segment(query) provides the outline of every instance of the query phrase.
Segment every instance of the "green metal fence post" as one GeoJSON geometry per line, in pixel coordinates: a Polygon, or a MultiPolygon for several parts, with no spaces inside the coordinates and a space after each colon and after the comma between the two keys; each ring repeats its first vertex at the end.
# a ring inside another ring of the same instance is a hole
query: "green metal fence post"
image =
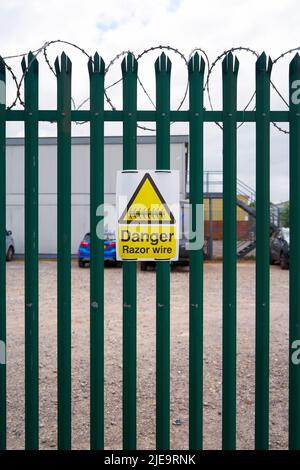
{"type": "Polygon", "coordinates": [[[38,319],[39,315],[38,270],[39,243],[38,230],[39,193],[38,184],[38,112],[38,62],[33,53],[28,54],[28,67],[24,58],[22,62],[23,73],[25,74],[24,84],[25,90],[25,449],[39,449],[39,366],[38,355],[39,349],[38,344],[39,340],[38,319]]]}
{"type": "MultiPolygon", "coordinates": [[[[189,295],[190,299],[190,314],[189,335],[190,339],[189,350],[189,449],[202,449],[203,421],[203,252],[202,248],[191,249],[189,253],[190,261],[190,268],[189,281],[190,291],[189,295]]],[[[197,226],[196,211],[197,205],[203,204],[203,86],[205,63],[197,52],[190,60],[188,65],[189,73],[190,138],[190,201],[192,212],[192,230],[194,234],[205,228],[197,226]]],[[[191,245],[194,243],[190,240],[191,245]]]]}
{"type": "Polygon", "coordinates": [[[238,60],[233,57],[232,53],[228,53],[222,63],[223,81],[223,388],[222,411],[222,443],[223,449],[235,449],[236,443],[236,180],[237,176],[236,163],[236,111],[237,89],[238,60]]]}
{"type": "Polygon", "coordinates": [[[102,222],[98,220],[97,211],[104,203],[104,83],[105,63],[97,53],[88,62],[90,81],[90,166],[90,218],[91,248],[90,283],[90,441],[91,449],[104,449],[104,249],[103,245],[104,233],[102,222]]]}
{"type": "Polygon", "coordinates": [[[256,353],[255,384],[255,448],[259,450],[267,450],[269,443],[269,249],[270,227],[270,122],[269,118],[270,104],[270,76],[272,65],[271,59],[268,63],[264,52],[256,61],[256,353]]]}
{"type": "Polygon", "coordinates": [[[58,316],[57,320],[58,358],[58,449],[71,449],[71,62],[64,52],[61,56],[61,65],[57,57],[55,67],[57,78],[57,113],[58,131],[57,152],[58,208],[57,243],[58,251],[57,302],[58,316]]]}
{"type": "MultiPolygon", "coordinates": [[[[136,284],[137,280],[136,275],[136,261],[127,261],[123,263],[123,447],[126,451],[136,449],[136,344],[136,284]]],[[[136,60],[132,54],[128,54],[122,61],[123,91],[123,170],[132,170],[136,169],[137,163],[137,150],[136,146],[137,134],[137,71],[138,65],[136,60]]]]}
{"type": "MultiPolygon", "coordinates": [[[[6,82],[5,65],[1,57],[0,60],[0,331],[1,351],[6,352],[6,120],[5,114],[6,92],[6,82]]],[[[7,391],[6,382],[6,353],[5,354],[4,361],[0,361],[0,450],[6,449],[6,427],[7,423],[6,402],[7,398],[6,395],[7,391]]]]}
{"type": "MultiPolygon", "coordinates": [[[[156,448],[160,450],[168,450],[170,445],[170,263],[167,261],[156,263],[156,331],[157,335],[156,340],[156,448]]],[[[156,85],[156,123],[157,129],[156,152],[156,167],[160,170],[168,170],[170,167],[170,84],[171,64],[170,60],[163,52],[155,63],[156,85]]]]}
{"type": "Polygon", "coordinates": [[[300,58],[297,53],[290,64],[289,77],[290,103],[290,299],[289,338],[289,448],[293,450],[300,450],[300,365],[297,357],[297,351],[300,345],[300,248],[299,244],[300,236],[300,130],[300,101],[299,97],[300,75],[300,58]]]}

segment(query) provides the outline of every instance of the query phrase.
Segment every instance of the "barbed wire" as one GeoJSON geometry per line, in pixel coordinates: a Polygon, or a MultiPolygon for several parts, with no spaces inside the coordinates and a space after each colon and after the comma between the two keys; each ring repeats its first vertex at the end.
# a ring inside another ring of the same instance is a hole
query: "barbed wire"
{"type": "MultiPolygon", "coordinates": [[[[124,50],[113,57],[109,62],[105,69],[105,75],[107,75],[113,65],[123,57],[130,53],[139,61],[147,54],[160,50],[165,50],[170,53],[177,55],[184,62],[186,69],[190,59],[196,52],[200,52],[206,63],[206,68],[207,72],[203,90],[206,94],[210,110],[214,110],[210,83],[212,75],[217,64],[230,52],[238,55],[239,52],[244,52],[252,54],[258,59],[259,53],[250,47],[238,46],[224,51],[216,57],[214,61],[210,62],[209,57],[205,50],[199,47],[195,47],[187,56],[177,48],[167,45],[157,45],[148,48],[137,54],[128,50],[124,50]]],[[[93,62],[91,55],[82,47],[72,42],[60,39],[55,39],[44,43],[41,47],[31,51],[32,57],[26,65],[25,60],[22,64],[23,72],[19,80],[13,69],[6,61],[18,58],[26,58],[29,52],[5,56],[1,58],[4,65],[10,74],[16,87],[16,95],[10,106],[7,107],[8,110],[13,109],[19,102],[22,107],[26,107],[21,95],[22,85],[27,72],[34,60],[42,53],[46,64],[55,77],[56,75],[54,68],[50,61],[48,54],[48,49],[52,46],[59,44],[72,47],[84,55],[93,62]]],[[[123,81],[122,77],[104,88],[105,99],[108,105],[112,110],[116,110],[108,91],[123,81]]],[[[155,103],[138,74],[137,80],[142,91],[152,105],[155,110],[156,108],[155,103]]],[[[300,50],[300,45],[282,53],[273,60],[273,66],[288,55],[292,53],[300,50]]],[[[176,109],[177,111],[182,108],[188,95],[189,83],[187,78],[182,97],[176,109]]],[[[272,80],[270,80],[270,85],[283,103],[289,109],[289,104],[272,80]]],[[[85,104],[89,102],[89,98],[82,100],[77,107],[74,99],[72,96],[72,106],[74,110],[80,110],[85,104]]],[[[254,90],[242,111],[245,111],[250,107],[255,97],[256,93],[254,90]]],[[[276,122],[272,122],[273,126],[282,133],[289,134],[289,131],[280,127],[276,122]]],[[[155,129],[138,124],[138,128],[154,132],[155,129]]],[[[222,125],[218,122],[214,122],[218,127],[222,129],[222,125]]],[[[238,130],[245,122],[241,122],[237,126],[238,130]]],[[[76,124],[82,124],[88,121],[77,121],[76,124]]],[[[251,109],[255,111],[255,103],[251,109]]]]}

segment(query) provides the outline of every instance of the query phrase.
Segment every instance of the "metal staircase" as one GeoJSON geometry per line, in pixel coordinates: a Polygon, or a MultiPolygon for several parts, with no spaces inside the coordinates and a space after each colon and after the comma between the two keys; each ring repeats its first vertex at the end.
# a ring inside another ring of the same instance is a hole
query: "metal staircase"
{"type": "Polygon", "coordinates": [[[238,243],[237,248],[237,256],[238,258],[242,258],[248,254],[256,248],[256,242],[255,240],[253,241],[242,241],[238,243]]]}
{"type": "MultiPolygon", "coordinates": [[[[241,240],[237,245],[237,257],[240,258],[244,257],[256,248],[256,240],[249,241],[241,240]]],[[[280,216],[278,207],[271,203],[270,204],[270,236],[278,227],[280,222],[279,220],[280,216]]],[[[251,217],[256,218],[256,210],[253,206],[255,203],[255,198],[253,198],[253,193],[255,196],[255,192],[251,189],[251,198],[252,206],[247,204],[237,196],[237,205],[251,216],[251,217]]]]}
{"type": "MultiPolygon", "coordinates": [[[[256,203],[256,192],[248,185],[239,179],[237,179],[237,206],[249,214],[251,218],[256,219],[256,211],[255,207],[256,203]],[[242,199],[246,198],[247,202],[242,199]]],[[[223,198],[223,171],[204,171],[203,188],[204,197],[209,198],[223,198]]],[[[255,239],[249,240],[240,240],[237,244],[237,257],[242,258],[250,253],[256,248],[256,243],[255,239]]],[[[280,211],[278,207],[272,203],[270,203],[270,236],[280,225],[280,211]]],[[[187,194],[189,191],[189,174],[187,174],[187,194]]],[[[255,232],[254,228],[253,232],[255,232]]]]}
{"type": "Polygon", "coordinates": [[[255,218],[256,216],[256,212],[255,208],[246,203],[242,200],[239,198],[239,194],[238,193],[237,200],[237,205],[246,212],[250,215],[255,218]]]}

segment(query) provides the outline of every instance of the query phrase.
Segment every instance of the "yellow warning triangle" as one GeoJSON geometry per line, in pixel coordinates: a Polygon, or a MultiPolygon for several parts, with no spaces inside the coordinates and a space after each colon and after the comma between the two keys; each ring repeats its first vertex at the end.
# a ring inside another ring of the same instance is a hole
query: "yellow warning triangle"
{"type": "Polygon", "coordinates": [[[127,224],[132,223],[147,224],[151,223],[170,224],[175,224],[175,219],[154,181],[149,173],[146,173],[137,187],[126,208],[120,218],[119,223],[127,224]]]}

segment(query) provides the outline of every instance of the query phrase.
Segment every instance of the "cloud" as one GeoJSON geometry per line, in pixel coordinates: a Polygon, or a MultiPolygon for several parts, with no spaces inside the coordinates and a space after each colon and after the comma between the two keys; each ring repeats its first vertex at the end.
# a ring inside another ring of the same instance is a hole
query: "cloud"
{"type": "Polygon", "coordinates": [[[119,23],[116,21],[113,21],[109,22],[101,22],[97,23],[97,27],[100,31],[105,32],[109,31],[110,30],[114,30],[118,27],[119,23]]]}
{"type": "Polygon", "coordinates": [[[183,1],[184,0],[170,0],[168,6],[167,5],[168,11],[172,12],[176,12],[180,7],[183,1]]]}

